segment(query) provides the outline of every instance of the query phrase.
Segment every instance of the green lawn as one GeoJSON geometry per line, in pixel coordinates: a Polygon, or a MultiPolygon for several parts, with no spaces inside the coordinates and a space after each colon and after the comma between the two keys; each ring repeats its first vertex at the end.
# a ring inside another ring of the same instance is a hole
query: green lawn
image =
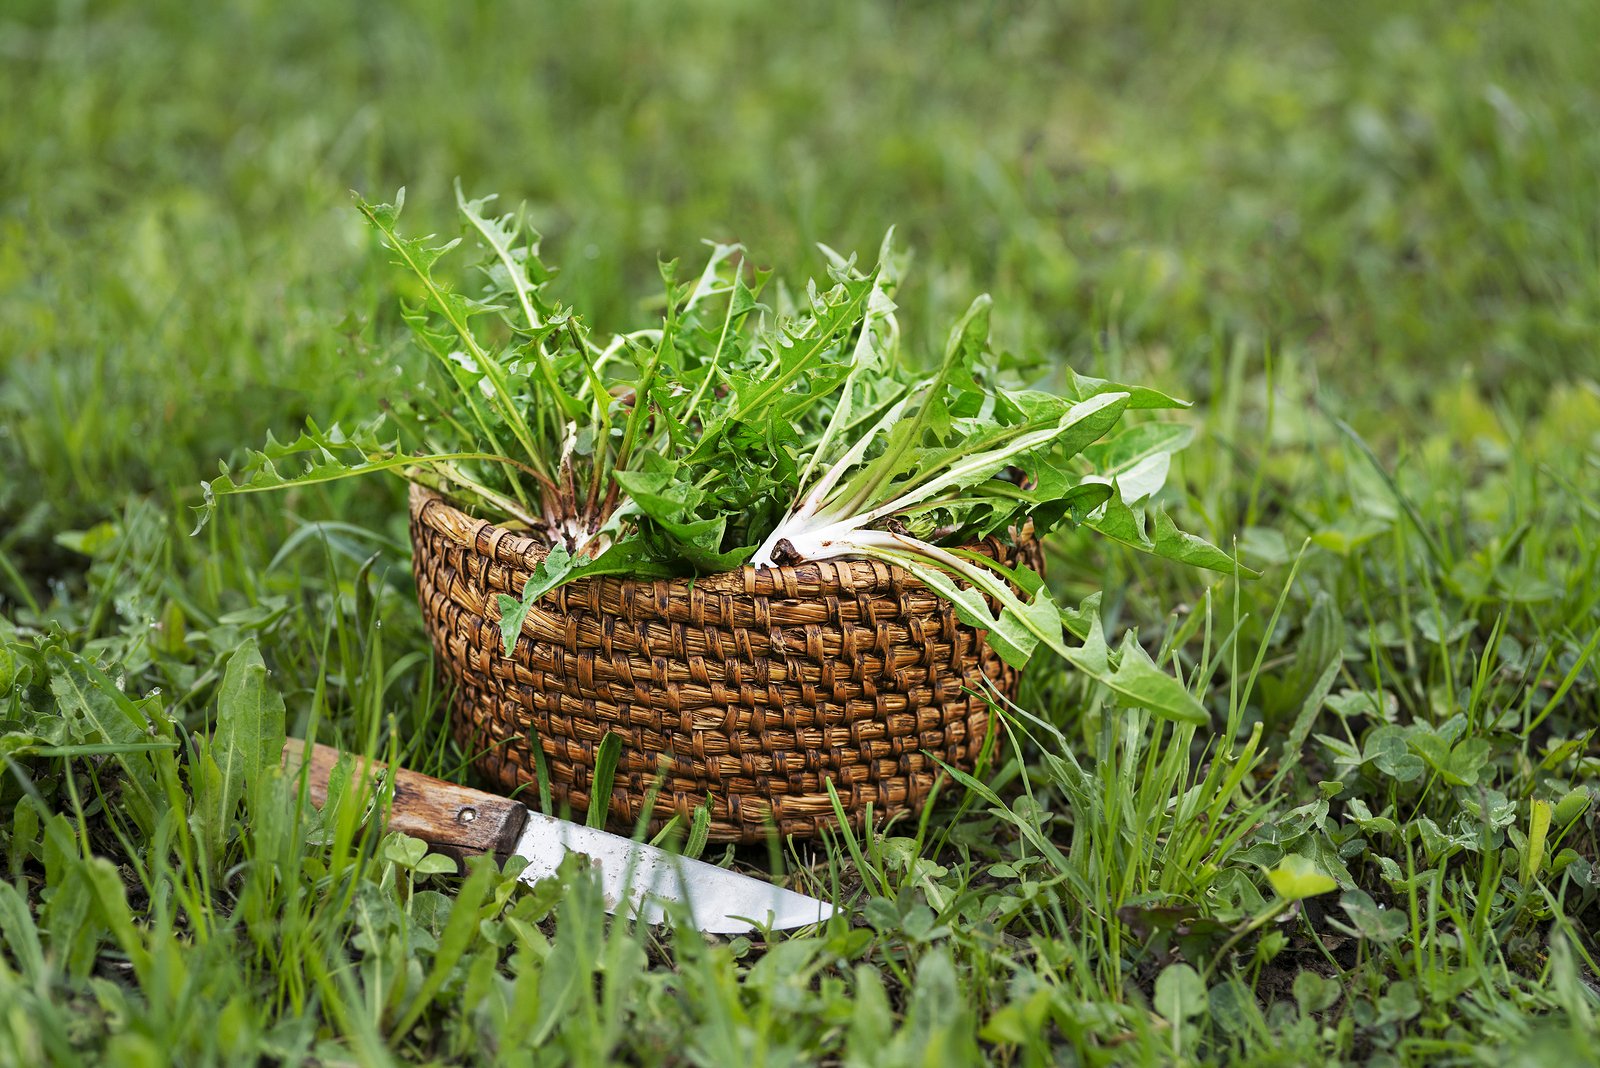
{"type": "Polygon", "coordinates": [[[1588,1063],[1600,1046],[1600,744],[1600,61],[1600,4],[1109,4],[634,4],[20,3],[0,8],[0,999],[0,1064],[335,1063],[679,1064],[1588,1063]],[[402,482],[382,478],[235,501],[191,538],[200,481],[267,435],[370,413],[425,366],[398,317],[404,286],[353,210],[349,189],[380,200],[408,186],[408,229],[453,231],[454,177],[527,202],[567,299],[608,322],[648,315],[658,257],[696,259],[700,239],[737,240],[797,279],[822,268],[815,242],[870,256],[891,223],[916,254],[901,313],[908,341],[930,353],[975,291],[994,294],[996,335],[1009,347],[1190,398],[1197,435],[1163,494],[1175,518],[1264,573],[1248,582],[1158,563],[1083,535],[1053,541],[1049,578],[1067,603],[1100,589],[1111,636],[1128,629],[1212,711],[1205,729],[1158,720],[1043,659],[1028,674],[1007,747],[979,790],[948,789],[932,815],[840,841],[730,856],[745,871],[811,866],[850,911],[818,934],[767,943],[608,925],[593,886],[575,877],[529,889],[487,864],[466,878],[422,873],[405,842],[301,809],[285,780],[264,777],[240,798],[206,777],[219,703],[282,701],[289,729],[466,779],[410,584],[402,482]]]}

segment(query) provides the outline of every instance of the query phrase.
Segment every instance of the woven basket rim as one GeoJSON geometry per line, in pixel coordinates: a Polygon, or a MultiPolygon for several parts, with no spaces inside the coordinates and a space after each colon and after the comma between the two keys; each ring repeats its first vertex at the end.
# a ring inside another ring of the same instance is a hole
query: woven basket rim
{"type": "Polygon", "coordinates": [[[533,537],[483,519],[451,503],[446,495],[421,483],[411,482],[409,497],[410,509],[413,515],[431,528],[464,544],[477,540],[479,529],[497,547],[497,551],[527,559],[530,565],[539,563],[548,553],[548,546],[533,537]],[[460,519],[446,525],[434,517],[437,512],[460,519]],[[471,540],[462,536],[462,525],[460,520],[465,520],[465,526],[476,530],[471,540]]]}
{"type": "MultiPolygon", "coordinates": [[[[752,594],[782,590],[790,596],[807,596],[806,591],[835,588],[855,589],[893,584],[920,587],[925,585],[902,567],[864,558],[843,557],[767,567],[746,564],[737,569],[705,575],[642,579],[626,575],[597,576],[598,580],[651,583],[673,593],[696,589],[710,593],[752,594]]],[[[409,499],[411,518],[465,547],[487,555],[503,565],[531,572],[548,555],[549,547],[540,540],[481,519],[451,503],[441,492],[413,481],[409,499]]],[[[995,538],[966,545],[967,549],[995,556],[1003,545],[1015,545],[1033,540],[1031,526],[1018,537],[1005,541],[995,538]]],[[[579,578],[576,585],[596,580],[579,578]]]]}

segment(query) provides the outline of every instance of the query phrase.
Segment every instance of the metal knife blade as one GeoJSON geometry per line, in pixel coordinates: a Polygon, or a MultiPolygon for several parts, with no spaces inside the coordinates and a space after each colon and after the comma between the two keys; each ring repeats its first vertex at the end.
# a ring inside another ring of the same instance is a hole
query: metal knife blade
{"type": "Polygon", "coordinates": [[[694,926],[703,932],[721,934],[747,933],[758,928],[789,929],[823,922],[835,913],[832,904],[731,871],[589,827],[528,811],[526,824],[512,853],[529,861],[520,878],[530,884],[554,874],[566,852],[584,855],[597,873],[608,912],[627,915],[641,922],[659,924],[667,918],[667,901],[686,904],[694,926]]]}

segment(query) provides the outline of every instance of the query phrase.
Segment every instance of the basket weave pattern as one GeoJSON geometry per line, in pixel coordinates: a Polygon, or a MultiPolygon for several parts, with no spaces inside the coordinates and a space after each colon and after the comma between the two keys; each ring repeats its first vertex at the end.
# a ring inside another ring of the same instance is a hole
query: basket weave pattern
{"type": "MultiPolygon", "coordinates": [[[[623,741],[608,807],[613,822],[630,830],[654,787],[653,827],[679,814],[685,822],[710,795],[712,841],[760,841],[770,832],[805,837],[836,821],[825,783],[831,781],[850,819],[858,822],[869,803],[878,816],[921,807],[940,770],[924,750],[959,768],[971,768],[991,722],[981,677],[1010,696],[1017,675],[942,599],[904,571],[874,561],[836,560],[765,569],[748,568],[693,580],[637,580],[612,576],[576,580],[547,594],[531,610],[511,657],[504,656],[496,595],[517,595],[546,550],[536,541],[467,515],[424,488],[413,486],[410,500],[415,579],[428,633],[456,690],[454,733],[482,772],[508,792],[537,778],[530,736],[541,744],[554,800],[587,812],[596,756],[607,731],[623,741]]],[[[1021,555],[1037,567],[1038,543],[1026,537],[1020,550],[989,541],[982,548],[1011,564],[1021,555]]]]}

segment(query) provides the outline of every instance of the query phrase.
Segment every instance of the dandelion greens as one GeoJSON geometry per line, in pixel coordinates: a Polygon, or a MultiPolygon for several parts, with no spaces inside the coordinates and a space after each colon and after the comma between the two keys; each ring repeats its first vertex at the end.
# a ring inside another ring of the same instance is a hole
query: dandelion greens
{"type": "Polygon", "coordinates": [[[1147,421],[1122,426],[1126,413],[1186,406],[1158,391],[1067,373],[1056,390],[1027,388],[1024,365],[990,345],[990,298],[980,295],[952,329],[938,363],[925,369],[904,350],[894,299],[902,267],[890,232],[870,268],[825,247],[826,273],[793,293],[748,265],[742,246],[712,243],[704,267],[683,280],[675,263],[662,263],[663,309],[658,323],[605,336],[548,293],[555,270],[541,259],[539,237],[517,212],[495,214],[493,196],[469,200],[457,185],[462,238],[404,237],[397,226],[405,191],[391,204],[356,203],[421,298],[401,311],[433,371],[388,412],[349,432],[310,425],[294,443],[272,441],[204,486],[203,525],[219,498],[388,470],[433,487],[479,515],[525,530],[551,547],[518,598],[500,597],[501,624],[508,652],[533,602],[561,583],[592,574],[691,575],[843,557],[870,558],[907,569],[938,593],[1011,664],[1024,665],[1042,645],[1129,700],[1182,721],[1203,722],[1205,710],[1130,639],[1113,652],[1100,636],[1096,605],[1065,613],[1038,575],[961,548],[983,538],[1043,537],[1058,527],[1084,526],[1146,553],[1231,574],[1237,567],[1231,556],[1176,526],[1153,500],[1163,486],[1172,454],[1190,442],[1188,427],[1147,421]],[[437,268],[463,245],[471,246],[467,274],[447,278],[437,268]]]}

